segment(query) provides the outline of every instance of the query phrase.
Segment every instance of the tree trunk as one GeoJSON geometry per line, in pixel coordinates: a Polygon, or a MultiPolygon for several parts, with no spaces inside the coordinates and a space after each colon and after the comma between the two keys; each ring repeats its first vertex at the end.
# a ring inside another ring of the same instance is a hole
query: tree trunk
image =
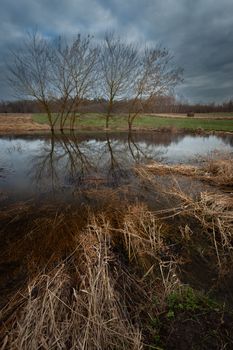
{"type": "Polygon", "coordinates": [[[107,112],[106,119],[106,129],[110,128],[109,127],[109,120],[112,110],[113,104],[113,100],[114,99],[110,98],[107,112]]]}
{"type": "Polygon", "coordinates": [[[128,120],[128,129],[130,133],[132,130],[132,121],[128,120]]]}

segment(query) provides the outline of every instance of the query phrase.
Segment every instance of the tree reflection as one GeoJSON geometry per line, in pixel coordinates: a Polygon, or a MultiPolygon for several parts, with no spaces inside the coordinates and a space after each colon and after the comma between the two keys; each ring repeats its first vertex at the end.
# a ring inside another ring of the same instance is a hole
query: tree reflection
{"type": "Polygon", "coordinates": [[[58,167],[57,165],[61,156],[58,156],[58,151],[55,147],[55,135],[51,133],[51,137],[44,143],[44,147],[41,150],[40,154],[36,155],[33,159],[32,167],[29,172],[34,183],[43,187],[45,181],[47,186],[49,181],[52,190],[55,191],[56,187],[58,187],[59,178],[58,167]]]}
{"type": "MultiPolygon", "coordinates": [[[[148,144],[143,144],[134,140],[134,135],[130,132],[123,140],[106,132],[104,136],[99,141],[98,136],[88,138],[76,133],[53,135],[44,141],[44,145],[40,149],[39,154],[33,157],[32,169],[30,172],[30,176],[34,183],[41,189],[56,191],[61,190],[67,190],[76,191],[83,188],[87,188],[99,186],[116,187],[128,181],[133,176],[132,167],[141,162],[145,162],[151,159],[155,156],[155,152],[154,148],[150,148],[148,144]]],[[[161,152],[156,152],[157,157],[161,152]]]]}

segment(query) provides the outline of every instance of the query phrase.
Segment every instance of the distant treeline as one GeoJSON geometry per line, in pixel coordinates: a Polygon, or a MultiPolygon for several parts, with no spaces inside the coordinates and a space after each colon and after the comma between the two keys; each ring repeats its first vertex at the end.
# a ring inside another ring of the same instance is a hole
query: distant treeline
{"type": "MultiPolygon", "coordinates": [[[[178,101],[172,96],[156,96],[148,103],[144,109],[143,113],[187,113],[191,112],[196,113],[233,112],[233,99],[228,101],[221,104],[209,103],[211,104],[193,104],[183,103],[178,101]]],[[[4,101],[0,102],[0,113],[43,113],[44,111],[40,104],[34,100],[19,100],[15,101],[4,101]]],[[[86,113],[90,112],[97,113],[106,113],[108,105],[108,101],[103,99],[92,99],[94,100],[83,99],[79,109],[79,113],[86,113]]],[[[128,105],[132,102],[129,100],[125,101],[115,101],[113,108],[114,113],[128,113],[128,105]]],[[[59,104],[54,103],[52,109],[54,113],[59,112],[59,104]]]]}

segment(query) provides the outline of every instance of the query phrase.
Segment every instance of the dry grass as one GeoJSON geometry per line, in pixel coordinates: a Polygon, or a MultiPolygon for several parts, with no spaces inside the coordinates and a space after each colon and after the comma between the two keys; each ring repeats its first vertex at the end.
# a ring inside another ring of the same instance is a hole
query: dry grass
{"type": "MultiPolygon", "coordinates": [[[[1,312],[2,325],[0,329],[0,336],[2,344],[2,349],[100,349],[143,349],[147,340],[142,337],[143,319],[148,318],[153,304],[152,300],[155,294],[160,302],[158,313],[165,307],[165,297],[173,290],[179,286],[179,281],[176,274],[177,263],[165,241],[167,226],[163,224],[143,205],[138,204],[125,207],[114,221],[112,216],[106,217],[106,212],[98,215],[89,213],[87,225],[82,229],[77,225],[75,230],[74,218],[68,222],[70,233],[65,232],[64,216],[58,215],[51,226],[51,220],[37,225],[37,230],[32,230],[33,239],[28,241],[28,247],[35,241],[35,245],[31,246],[32,255],[37,263],[36,252],[36,245],[38,250],[38,256],[43,254],[42,248],[44,244],[45,256],[57,244],[57,257],[52,260],[58,262],[58,254],[60,250],[60,261],[53,269],[51,263],[44,268],[44,272],[37,273],[37,268],[30,272],[31,277],[27,288],[17,293],[1,312]],[[64,251],[63,244],[66,240],[70,241],[65,260],[61,258],[64,251]],[[63,234],[64,238],[53,241],[50,237],[56,237],[56,233],[63,234]],[[46,229],[45,240],[40,233],[46,229]],[[53,225],[53,229],[49,236],[49,231],[53,225]]],[[[20,251],[26,250],[23,242],[23,247],[19,247],[20,251]]]]}
{"type": "MultiPolygon", "coordinates": [[[[13,314],[8,322],[9,327],[7,330],[7,322],[4,326],[4,332],[6,335],[3,340],[3,344],[2,349],[36,349],[40,348],[51,349],[141,349],[141,336],[139,330],[128,321],[112,287],[111,277],[109,275],[108,266],[105,260],[100,257],[98,265],[93,269],[87,265],[87,272],[81,285],[75,285],[66,271],[64,265],[54,270],[49,275],[39,275],[28,287],[28,291],[18,300],[19,308],[17,315],[13,314]]],[[[5,312],[10,312],[10,310],[5,310],[5,312]]]]}
{"type": "Polygon", "coordinates": [[[111,265],[116,264],[111,248],[108,222],[98,223],[94,218],[84,232],[77,237],[76,250],[65,264],[58,266],[49,273],[36,276],[30,283],[26,291],[21,292],[15,302],[9,304],[2,312],[1,318],[7,319],[1,330],[1,335],[5,334],[2,349],[36,349],[40,348],[51,349],[142,349],[141,335],[138,327],[132,324],[122,299],[128,297],[120,294],[116,286],[119,275],[124,273],[118,263],[116,272],[111,265]]]}
{"type": "Polygon", "coordinates": [[[152,173],[156,175],[178,175],[189,176],[201,181],[204,181],[214,185],[222,186],[233,187],[233,158],[231,153],[227,155],[221,155],[221,158],[215,159],[205,159],[203,166],[181,165],[168,165],[156,162],[154,162],[146,166],[145,167],[146,171],[150,171],[152,173]]]}
{"type": "Polygon", "coordinates": [[[215,251],[218,262],[219,272],[223,274],[230,269],[233,261],[233,196],[231,195],[211,193],[205,192],[201,193],[199,198],[195,200],[189,196],[179,191],[173,191],[173,195],[177,195],[183,202],[183,211],[181,215],[195,218],[201,225],[202,229],[202,233],[206,234],[209,238],[211,242],[211,245],[215,251]]]}
{"type": "MultiPolygon", "coordinates": [[[[166,187],[158,189],[168,197],[176,200],[178,206],[152,212],[146,205],[141,203],[130,205],[114,191],[107,191],[103,197],[99,196],[98,189],[93,193],[87,193],[87,196],[93,196],[102,203],[96,212],[82,206],[82,212],[71,207],[67,210],[55,211],[48,207],[31,217],[29,226],[23,237],[19,236],[9,245],[7,254],[2,259],[15,257],[26,262],[28,273],[28,283],[26,288],[22,288],[0,312],[1,324],[0,329],[1,349],[15,349],[20,350],[33,349],[100,349],[146,349],[149,342],[146,336],[145,325],[147,321],[167,312],[166,298],[175,291],[179,291],[181,287],[178,268],[183,259],[178,252],[174,253],[171,231],[170,219],[182,219],[174,231],[180,235],[179,244],[185,244],[199,239],[198,235],[205,237],[208,243],[208,250],[213,253],[220,273],[224,274],[233,263],[233,195],[203,192],[196,198],[183,192],[178,186],[168,191],[166,187]],[[194,222],[194,227],[201,228],[200,232],[194,230],[189,223],[194,222]]],[[[137,170],[142,182],[157,191],[158,185],[152,172],[142,168],[137,170]]],[[[16,207],[12,207],[1,216],[3,220],[18,224],[16,207]]],[[[27,222],[29,217],[30,203],[22,203],[17,215],[27,222]]]]}
{"type": "Polygon", "coordinates": [[[93,212],[98,216],[98,213],[104,212],[106,217],[117,226],[122,219],[124,211],[127,210],[127,203],[119,197],[117,191],[111,190],[104,191],[95,191],[95,193],[85,193],[86,198],[94,203],[92,211],[88,205],[81,204],[79,207],[72,206],[60,207],[53,204],[44,204],[36,207],[30,202],[23,202],[11,205],[4,209],[4,207],[0,213],[2,245],[4,241],[5,246],[2,252],[0,262],[20,261],[33,274],[35,269],[39,270],[46,266],[53,266],[63,258],[71,253],[75,244],[76,238],[87,224],[89,217],[93,212]],[[94,205],[95,201],[96,207],[94,205]]]}
{"type": "Polygon", "coordinates": [[[177,174],[191,176],[195,175],[197,172],[199,175],[199,169],[194,166],[188,165],[168,165],[161,163],[153,161],[154,162],[145,166],[146,170],[147,170],[157,175],[167,175],[177,174]]]}
{"type": "Polygon", "coordinates": [[[232,187],[233,185],[233,156],[232,158],[226,159],[218,159],[214,160],[214,159],[206,163],[205,170],[208,175],[207,175],[213,183],[217,184],[218,185],[223,185],[232,187]]]}
{"type": "Polygon", "coordinates": [[[156,217],[163,221],[169,219],[177,220],[183,241],[194,241],[193,244],[199,244],[203,239],[207,240],[206,247],[202,249],[208,254],[212,249],[217,259],[217,268],[219,273],[223,275],[228,272],[231,268],[233,260],[233,197],[231,193],[209,192],[204,191],[195,196],[189,191],[182,190],[178,181],[174,179],[172,188],[168,188],[159,184],[151,171],[141,167],[137,171],[138,176],[155,191],[160,191],[165,196],[170,199],[171,202],[177,204],[169,208],[156,211],[156,217]]]}
{"type": "Polygon", "coordinates": [[[128,212],[125,217],[124,225],[122,232],[127,253],[130,260],[137,263],[143,268],[144,274],[143,279],[149,275],[154,278],[160,275],[163,285],[163,290],[164,298],[172,290],[174,290],[175,286],[179,281],[176,272],[178,262],[176,257],[172,253],[166,241],[166,238],[169,227],[159,219],[155,214],[150,211],[143,205],[138,204],[130,207],[128,212]]]}
{"type": "Polygon", "coordinates": [[[142,260],[143,264],[147,265],[144,260],[144,256],[148,256],[151,252],[155,258],[159,252],[163,251],[164,246],[163,235],[164,228],[162,223],[143,205],[136,205],[130,206],[128,212],[125,217],[124,224],[122,231],[127,252],[130,260],[134,259],[136,260],[142,260]]]}
{"type": "Polygon", "coordinates": [[[7,133],[18,133],[34,131],[50,130],[49,125],[43,124],[45,125],[42,125],[33,121],[32,118],[31,114],[0,114],[0,133],[4,134],[7,133]]]}
{"type": "Polygon", "coordinates": [[[0,214],[0,221],[8,220],[9,221],[15,220],[18,217],[27,213],[32,207],[30,202],[18,202],[17,204],[13,204],[1,209],[0,214]]]}

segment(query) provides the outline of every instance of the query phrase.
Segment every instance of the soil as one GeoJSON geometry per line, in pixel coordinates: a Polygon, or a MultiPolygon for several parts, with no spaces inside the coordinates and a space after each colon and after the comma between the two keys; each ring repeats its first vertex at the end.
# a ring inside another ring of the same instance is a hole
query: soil
{"type": "Polygon", "coordinates": [[[227,312],[223,313],[214,310],[212,311],[208,311],[197,314],[192,312],[184,312],[176,316],[176,318],[172,321],[167,320],[166,317],[161,321],[162,325],[160,332],[162,343],[166,350],[171,350],[175,349],[184,350],[188,349],[192,350],[207,350],[232,349],[232,337],[233,315],[227,312]]]}

